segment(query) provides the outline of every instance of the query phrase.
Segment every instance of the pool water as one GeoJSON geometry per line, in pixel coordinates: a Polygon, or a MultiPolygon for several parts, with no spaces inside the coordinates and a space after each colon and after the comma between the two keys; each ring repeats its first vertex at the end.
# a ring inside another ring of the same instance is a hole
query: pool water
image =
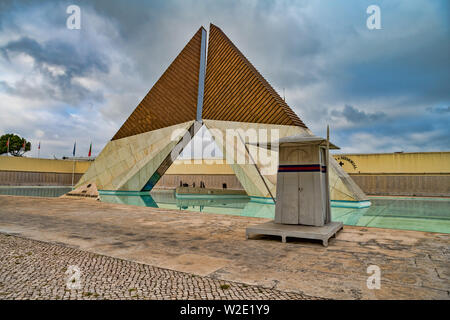
{"type": "MultiPolygon", "coordinates": [[[[450,198],[426,198],[384,197],[370,197],[372,204],[369,208],[356,209],[332,207],[332,220],[341,221],[346,225],[410,230],[434,232],[450,233],[450,198]]],[[[154,191],[147,195],[101,195],[101,200],[107,202],[172,209],[210,213],[235,215],[251,217],[274,218],[275,204],[258,203],[248,198],[236,198],[232,199],[224,197],[183,199],[177,198],[173,191],[154,191]]]]}
{"type": "Polygon", "coordinates": [[[0,195],[6,195],[25,196],[48,197],[58,197],[72,190],[72,187],[50,186],[0,186],[0,195]]]}
{"type": "MultiPolygon", "coordinates": [[[[346,225],[423,231],[432,232],[450,233],[450,198],[418,198],[396,197],[369,197],[372,204],[369,208],[359,209],[332,207],[332,220],[341,221],[346,225]]],[[[160,208],[174,209],[188,212],[193,211],[218,214],[225,214],[251,217],[274,218],[275,205],[254,201],[247,197],[234,198],[220,197],[220,196],[186,199],[177,198],[174,191],[152,191],[151,193],[128,195],[101,195],[101,200],[105,202],[160,208]]],[[[39,187],[33,186],[25,187],[0,186],[0,195],[36,196],[43,197],[58,197],[70,191],[71,187],[39,187]]]]}

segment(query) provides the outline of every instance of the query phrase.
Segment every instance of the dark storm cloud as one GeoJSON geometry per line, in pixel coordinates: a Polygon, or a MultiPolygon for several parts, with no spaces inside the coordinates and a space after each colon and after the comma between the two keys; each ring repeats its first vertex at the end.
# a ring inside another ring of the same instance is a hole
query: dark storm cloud
{"type": "Polygon", "coordinates": [[[450,114],[450,106],[439,106],[437,107],[431,107],[427,108],[427,112],[428,111],[432,113],[439,114],[450,114]]]}
{"type": "Polygon", "coordinates": [[[345,72],[351,75],[351,81],[336,83],[336,87],[344,94],[351,94],[356,97],[381,96],[409,95],[412,97],[418,98],[425,103],[432,103],[446,99],[450,99],[450,70],[442,67],[449,64],[450,42],[444,34],[439,37],[435,37],[432,42],[430,39],[424,40],[423,47],[418,48],[412,47],[406,43],[404,48],[399,52],[392,54],[382,54],[367,61],[357,62],[347,66],[345,72]]]}
{"type": "Polygon", "coordinates": [[[66,70],[67,76],[83,75],[94,70],[97,70],[103,72],[108,72],[108,66],[104,61],[105,57],[100,56],[97,52],[92,52],[82,55],[74,45],[57,40],[52,40],[47,42],[42,45],[35,40],[27,37],[23,37],[18,40],[10,42],[0,48],[3,54],[7,57],[12,52],[21,53],[25,53],[34,58],[37,66],[41,67],[45,63],[50,65],[63,66],[66,70]]]}
{"type": "Polygon", "coordinates": [[[370,122],[362,122],[360,126],[342,128],[333,131],[335,141],[337,145],[344,147],[344,151],[350,147],[352,152],[359,149],[369,153],[371,148],[377,148],[382,147],[381,151],[385,152],[400,151],[415,151],[419,150],[424,151],[446,151],[450,150],[450,137],[448,133],[448,124],[450,121],[450,114],[445,114],[423,113],[419,117],[412,114],[404,114],[400,116],[385,116],[382,121],[370,122]]]}
{"type": "Polygon", "coordinates": [[[336,110],[332,110],[331,113],[332,116],[340,117],[344,117],[348,121],[354,123],[362,124],[366,124],[367,122],[371,122],[380,120],[386,117],[386,114],[383,112],[378,112],[372,113],[359,110],[352,106],[346,105],[342,111],[336,110]]]}
{"type": "Polygon", "coordinates": [[[87,98],[98,100],[102,99],[101,93],[91,91],[77,84],[72,82],[73,77],[84,76],[96,71],[104,73],[108,72],[109,68],[107,64],[107,59],[100,54],[94,51],[90,51],[82,53],[74,44],[66,43],[59,40],[51,40],[41,44],[37,41],[28,37],[21,37],[20,39],[12,41],[0,47],[0,51],[5,59],[9,60],[13,54],[25,54],[33,58],[35,68],[39,70],[46,78],[47,82],[43,84],[41,88],[34,88],[25,81],[19,81],[13,85],[2,81],[2,86],[7,92],[18,95],[34,97],[47,95],[57,99],[75,102],[87,98]],[[60,72],[51,72],[54,67],[61,67],[60,72]]]}

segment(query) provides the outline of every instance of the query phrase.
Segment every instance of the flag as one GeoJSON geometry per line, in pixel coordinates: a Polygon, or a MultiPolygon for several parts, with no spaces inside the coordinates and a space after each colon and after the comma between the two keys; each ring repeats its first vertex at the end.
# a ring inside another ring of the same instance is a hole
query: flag
{"type": "Polygon", "coordinates": [[[25,151],[25,140],[23,140],[22,150],[25,151]]]}
{"type": "Polygon", "coordinates": [[[39,151],[40,149],[40,142],[39,140],[38,149],[39,151]]]}
{"type": "Polygon", "coordinates": [[[10,139],[8,136],[7,145],[7,155],[9,155],[9,147],[10,143],[10,139]]]}
{"type": "Polygon", "coordinates": [[[74,142],[73,153],[73,157],[75,157],[76,149],[76,141],[74,142]]]}
{"type": "Polygon", "coordinates": [[[8,148],[10,143],[10,138],[8,138],[6,145],[8,148]]]}
{"type": "Polygon", "coordinates": [[[88,157],[91,157],[92,147],[92,141],[90,144],[89,152],[88,153],[88,157]]]}

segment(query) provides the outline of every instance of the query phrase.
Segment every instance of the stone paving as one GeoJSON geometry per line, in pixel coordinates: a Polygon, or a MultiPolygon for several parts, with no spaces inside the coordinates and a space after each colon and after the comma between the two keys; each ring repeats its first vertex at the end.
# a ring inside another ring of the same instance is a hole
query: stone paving
{"type": "Polygon", "coordinates": [[[0,233],[0,299],[251,299],[303,299],[315,299],[308,296],[296,293],[288,293],[276,290],[219,280],[161,268],[91,253],[69,247],[22,238],[0,233]],[[78,279],[70,266],[77,266],[81,273],[78,279]]]}
{"type": "Polygon", "coordinates": [[[325,248],[319,242],[288,239],[288,243],[281,243],[280,238],[255,236],[246,241],[245,230],[247,226],[268,221],[267,219],[166,209],[107,203],[86,199],[71,199],[5,196],[0,196],[0,231],[25,238],[58,244],[88,252],[219,280],[227,283],[232,282],[312,296],[333,299],[450,299],[450,234],[347,226],[325,248]],[[367,268],[372,265],[378,266],[381,271],[381,289],[370,289],[367,285],[368,276],[367,268]]]}

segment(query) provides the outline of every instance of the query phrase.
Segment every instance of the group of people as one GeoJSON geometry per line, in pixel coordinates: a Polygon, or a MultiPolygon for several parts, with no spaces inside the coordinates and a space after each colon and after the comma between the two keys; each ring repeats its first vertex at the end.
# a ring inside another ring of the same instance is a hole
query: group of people
{"type": "MultiPolygon", "coordinates": [[[[183,183],[181,180],[180,183],[180,187],[189,187],[189,184],[187,183],[183,183]]],[[[205,183],[202,181],[200,181],[200,188],[206,188],[205,183]]],[[[196,188],[195,187],[195,182],[193,182],[192,185],[192,187],[196,188]]]]}

